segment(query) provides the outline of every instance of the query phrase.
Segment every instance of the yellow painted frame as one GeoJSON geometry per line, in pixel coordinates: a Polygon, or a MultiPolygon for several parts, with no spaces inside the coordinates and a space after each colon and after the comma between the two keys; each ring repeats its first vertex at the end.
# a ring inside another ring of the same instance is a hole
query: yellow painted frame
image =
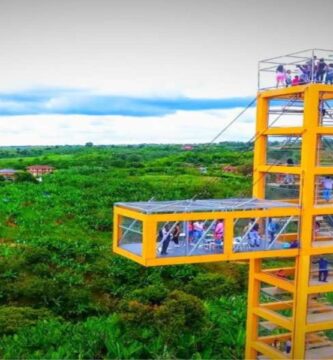
{"type": "Polygon", "coordinates": [[[333,127],[319,126],[319,103],[321,99],[333,99],[333,85],[308,84],[288,88],[268,90],[257,94],[257,113],[253,176],[253,197],[261,199],[265,199],[265,173],[284,173],[301,175],[300,192],[300,207],[281,209],[173,214],[144,214],[119,206],[114,207],[113,251],[145,266],[197,263],[216,261],[249,261],[249,279],[246,348],[246,359],[256,359],[259,354],[272,359],[301,359],[305,357],[306,338],[312,332],[333,328],[333,321],[307,323],[308,301],[308,294],[333,292],[333,284],[309,286],[311,256],[323,254],[333,254],[333,247],[313,247],[313,217],[317,215],[333,215],[333,207],[325,206],[314,206],[315,175],[333,174],[333,167],[322,167],[317,165],[317,153],[318,139],[320,135],[333,135],[333,127]],[[157,221],[177,221],[203,219],[220,219],[225,220],[225,242],[223,254],[168,258],[157,258],[155,245],[157,221]],[[236,253],[232,253],[233,237],[233,220],[239,218],[249,218],[287,216],[300,216],[301,249],[294,249],[236,253]],[[267,135],[298,135],[302,137],[301,164],[293,167],[281,166],[270,166],[266,164],[267,135]],[[304,101],[303,125],[299,127],[268,127],[269,101],[273,99],[291,99],[296,95],[304,101]],[[118,247],[118,223],[121,216],[125,216],[143,221],[143,249],[141,258],[118,247]],[[292,295],[292,300],[287,303],[293,310],[291,318],[287,318],[273,311],[287,306],[286,302],[279,302],[272,304],[260,304],[260,283],[265,283],[288,292],[292,295]],[[295,260],[295,268],[286,268],[286,272],[294,274],[294,281],[289,281],[272,275],[276,269],[262,269],[262,258],[291,257],[295,260]],[[259,317],[288,330],[288,334],[259,337],[259,317]],[[291,358],[268,345],[275,338],[293,341],[291,358]]]}

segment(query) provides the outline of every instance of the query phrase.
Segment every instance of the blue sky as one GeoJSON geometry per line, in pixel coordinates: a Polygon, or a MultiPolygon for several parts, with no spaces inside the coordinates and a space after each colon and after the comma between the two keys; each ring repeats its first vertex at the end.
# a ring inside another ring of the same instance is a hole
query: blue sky
{"type": "MultiPolygon", "coordinates": [[[[189,0],[65,0],[1,0],[0,5],[0,145],[75,144],[91,141],[97,144],[154,142],[167,143],[209,142],[255,95],[257,90],[257,62],[261,59],[310,48],[330,48],[333,27],[331,20],[333,5],[332,0],[303,1],[301,6],[288,0],[189,0]],[[314,22],[314,13],[319,17],[312,28],[307,27],[314,22]],[[281,11],[289,15],[281,18],[281,11]],[[296,15],[303,21],[294,21],[296,15]]],[[[252,108],[218,140],[248,140],[254,135],[254,108],[252,108]]]]}

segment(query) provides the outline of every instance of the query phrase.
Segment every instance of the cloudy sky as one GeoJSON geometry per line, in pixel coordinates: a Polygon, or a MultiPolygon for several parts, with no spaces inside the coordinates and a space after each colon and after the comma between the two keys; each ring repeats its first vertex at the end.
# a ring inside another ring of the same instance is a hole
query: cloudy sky
{"type": "MultiPolygon", "coordinates": [[[[187,143],[192,142],[209,142],[256,94],[258,60],[310,48],[332,48],[332,0],[291,1],[281,0],[52,0],[0,0],[0,145],[59,144],[76,144],[91,141],[97,144],[157,142],[187,143]]],[[[233,127],[218,140],[245,140],[251,138],[253,130],[254,107],[233,127]]]]}

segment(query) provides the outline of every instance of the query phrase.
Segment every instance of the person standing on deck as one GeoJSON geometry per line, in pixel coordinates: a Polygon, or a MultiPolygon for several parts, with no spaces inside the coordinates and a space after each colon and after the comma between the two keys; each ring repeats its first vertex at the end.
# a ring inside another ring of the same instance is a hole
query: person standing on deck
{"type": "Polygon", "coordinates": [[[278,88],[280,84],[283,88],[285,85],[286,75],[284,67],[281,63],[277,68],[276,71],[276,87],[278,88]]]}
{"type": "Polygon", "coordinates": [[[248,235],[249,241],[249,245],[252,247],[260,247],[261,243],[261,238],[259,234],[259,224],[255,223],[257,224],[254,224],[248,235]]]}
{"type": "Polygon", "coordinates": [[[170,230],[170,228],[168,224],[167,224],[163,227],[162,232],[162,246],[161,255],[167,255],[167,250],[172,236],[170,230]]]}
{"type": "Polygon", "coordinates": [[[193,234],[194,242],[197,243],[202,236],[204,231],[204,223],[202,221],[198,220],[199,221],[195,221],[193,225],[193,234]]]}
{"type": "Polygon", "coordinates": [[[277,233],[278,229],[278,224],[271,218],[269,218],[268,221],[267,226],[267,230],[269,237],[269,244],[270,244],[274,241],[276,233],[277,233]]]}
{"type": "Polygon", "coordinates": [[[174,242],[175,243],[175,247],[179,247],[180,246],[179,243],[180,230],[180,226],[177,222],[173,230],[172,235],[172,239],[174,242]]]}
{"type": "Polygon", "coordinates": [[[217,224],[214,230],[214,237],[215,243],[217,246],[221,246],[222,245],[222,241],[224,234],[224,223],[222,219],[218,220],[217,224]]]}
{"type": "Polygon", "coordinates": [[[319,268],[318,277],[318,281],[323,282],[327,282],[328,272],[328,266],[330,262],[326,259],[324,257],[320,257],[319,260],[313,262],[313,264],[318,264],[319,268]]]}

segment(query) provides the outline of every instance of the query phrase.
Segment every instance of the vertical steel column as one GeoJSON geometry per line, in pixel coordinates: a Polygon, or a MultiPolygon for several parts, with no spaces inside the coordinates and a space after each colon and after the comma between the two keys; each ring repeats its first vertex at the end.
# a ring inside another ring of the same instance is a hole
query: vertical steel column
{"type": "Polygon", "coordinates": [[[311,268],[310,253],[313,231],[313,213],[315,197],[315,173],[316,161],[317,135],[317,129],[319,118],[319,91],[316,85],[309,85],[304,92],[304,117],[303,124],[304,132],[302,144],[301,162],[302,178],[301,184],[302,188],[301,197],[301,204],[302,208],[301,215],[300,233],[301,237],[301,245],[300,254],[296,262],[295,294],[294,299],[293,315],[294,327],[292,345],[292,358],[297,359],[303,359],[305,355],[306,331],[308,290],[309,284],[309,276],[311,268]]]}
{"type": "Polygon", "coordinates": [[[260,291],[260,282],[254,277],[260,271],[261,265],[261,259],[250,259],[249,264],[248,296],[247,316],[246,337],[246,345],[245,358],[248,359],[253,360],[257,359],[257,352],[252,345],[254,341],[256,341],[258,337],[259,323],[258,316],[254,314],[254,308],[258,307],[259,303],[260,291]]]}
{"type": "Polygon", "coordinates": [[[267,98],[263,98],[260,94],[258,94],[257,103],[257,109],[256,132],[254,151],[254,157],[253,180],[253,197],[262,199],[265,198],[265,176],[259,170],[259,166],[265,165],[266,161],[266,151],[267,137],[262,133],[267,129],[268,125],[268,110],[269,106],[267,98]]]}

